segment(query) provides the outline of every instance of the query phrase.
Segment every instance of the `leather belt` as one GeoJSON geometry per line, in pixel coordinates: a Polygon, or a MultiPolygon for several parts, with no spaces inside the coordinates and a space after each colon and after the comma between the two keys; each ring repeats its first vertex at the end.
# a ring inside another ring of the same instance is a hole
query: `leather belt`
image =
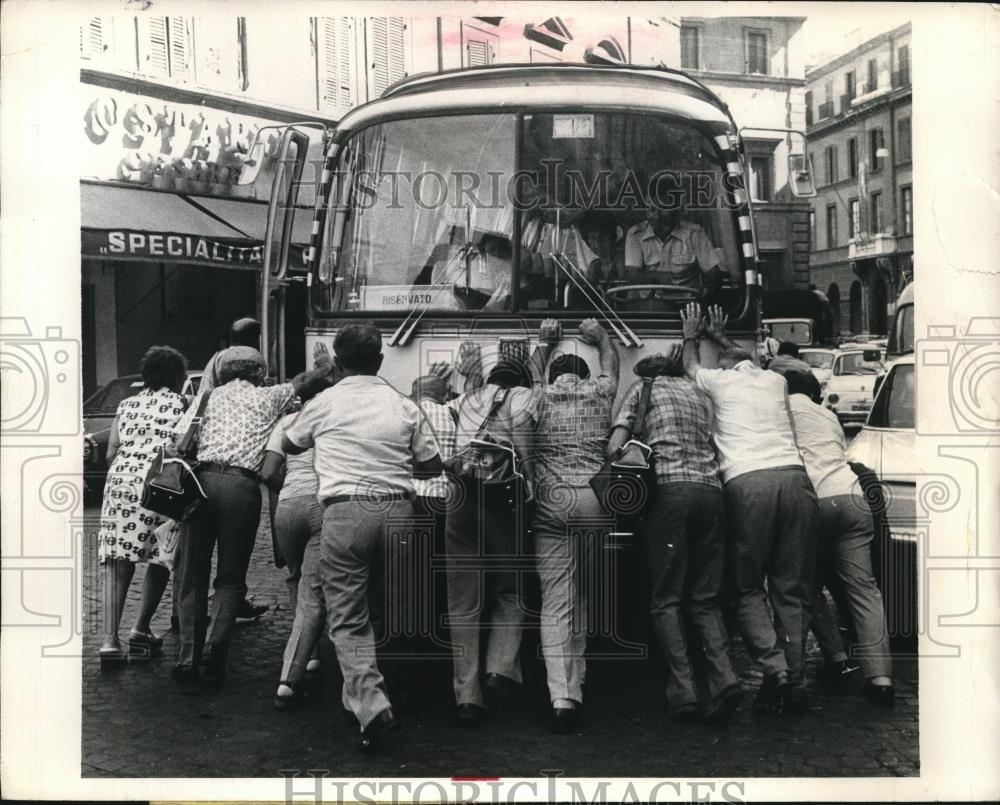
{"type": "Polygon", "coordinates": [[[207,471],[222,474],[236,474],[255,482],[260,482],[257,473],[242,467],[214,462],[201,462],[198,466],[198,471],[207,471]]]}
{"type": "Polygon", "coordinates": [[[389,493],[382,495],[337,495],[324,498],[321,502],[324,508],[336,504],[348,502],[379,503],[407,500],[409,496],[403,493],[389,493]]]}

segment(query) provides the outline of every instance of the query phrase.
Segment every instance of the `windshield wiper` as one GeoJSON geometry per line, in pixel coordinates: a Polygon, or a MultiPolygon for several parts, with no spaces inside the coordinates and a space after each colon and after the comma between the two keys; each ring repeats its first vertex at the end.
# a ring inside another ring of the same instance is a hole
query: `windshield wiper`
{"type": "Polygon", "coordinates": [[[448,287],[453,287],[461,271],[467,268],[467,256],[475,248],[474,244],[468,243],[460,247],[446,265],[442,273],[442,277],[436,288],[432,284],[432,290],[427,300],[412,309],[406,318],[399,326],[387,342],[391,346],[406,346],[412,337],[420,321],[436,300],[441,291],[448,287]]]}
{"type": "Polygon", "coordinates": [[[604,320],[624,346],[640,348],[644,345],[642,341],[617,314],[600,293],[590,282],[585,275],[564,252],[552,250],[552,261],[561,269],[580,291],[595,310],[604,320]],[[618,327],[608,315],[609,312],[617,323],[618,327]],[[607,314],[601,307],[601,302],[607,310],[607,314]]]}

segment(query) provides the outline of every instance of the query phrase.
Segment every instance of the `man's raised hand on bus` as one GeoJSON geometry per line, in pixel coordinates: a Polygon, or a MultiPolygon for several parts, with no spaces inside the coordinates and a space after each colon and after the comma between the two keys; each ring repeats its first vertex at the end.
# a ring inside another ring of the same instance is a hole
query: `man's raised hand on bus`
{"type": "Polygon", "coordinates": [[[692,379],[701,367],[700,360],[698,338],[703,326],[701,306],[695,302],[689,302],[680,312],[683,333],[682,356],[685,374],[692,379]]]}
{"type": "Polygon", "coordinates": [[[455,368],[461,374],[465,376],[466,380],[464,390],[467,392],[483,386],[483,373],[481,349],[480,345],[468,339],[460,345],[455,368]]]}
{"type": "Polygon", "coordinates": [[[331,354],[326,344],[321,341],[317,341],[314,345],[313,350],[313,359],[314,367],[319,367],[324,366],[331,367],[333,363],[331,354]]]}
{"type": "Polygon", "coordinates": [[[597,347],[599,353],[600,369],[600,375],[608,377],[617,390],[620,367],[618,354],[606,329],[595,318],[589,318],[582,321],[579,326],[581,338],[586,344],[597,347]]]}
{"type": "Polygon", "coordinates": [[[712,305],[708,307],[708,317],[706,329],[709,336],[722,348],[731,348],[736,346],[725,334],[725,327],[728,321],[728,317],[724,312],[720,305],[712,305]]]}
{"type": "Polygon", "coordinates": [[[540,323],[538,335],[538,343],[529,360],[529,368],[534,384],[545,383],[545,369],[552,351],[559,342],[561,335],[558,321],[549,317],[540,323]]]}

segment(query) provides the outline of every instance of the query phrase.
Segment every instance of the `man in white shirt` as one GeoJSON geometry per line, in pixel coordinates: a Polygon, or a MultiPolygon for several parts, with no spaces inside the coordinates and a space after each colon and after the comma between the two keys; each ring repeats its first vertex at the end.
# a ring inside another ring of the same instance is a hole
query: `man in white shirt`
{"type": "Polygon", "coordinates": [[[400,394],[378,375],[382,360],[380,330],[370,322],[346,326],[338,332],[334,342],[335,364],[343,379],[311,400],[285,434],[282,445],[285,454],[297,454],[314,447],[315,469],[319,479],[318,497],[324,510],[320,552],[320,584],[326,603],[328,628],[344,678],[344,700],[361,724],[361,736],[355,747],[363,751],[374,749],[384,736],[398,728],[375,656],[376,642],[368,596],[377,592],[388,540],[404,539],[413,516],[414,478],[433,479],[443,471],[436,441],[415,403],[400,394]]]}
{"type": "Polygon", "coordinates": [[[851,654],[858,659],[867,682],[865,690],[869,699],[889,707],[895,698],[891,678],[891,661],[883,601],[872,571],[871,550],[874,534],[871,512],[856,475],[847,462],[846,445],[843,429],[836,415],[820,405],[821,391],[818,380],[809,372],[791,370],[783,373],[788,385],[789,399],[799,449],[818,496],[820,513],[819,568],[824,568],[836,578],[843,602],[857,633],[857,642],[851,654]]]}
{"type": "Polygon", "coordinates": [[[739,628],[752,657],[764,667],[765,677],[754,706],[757,710],[804,711],[806,707],[803,687],[805,638],[809,624],[819,511],[816,495],[798,452],[789,411],[785,383],[780,375],[755,367],[750,355],[724,336],[726,317],[719,306],[709,308],[708,335],[722,347],[715,370],[700,365],[698,335],[702,328],[701,306],[691,302],[681,313],[684,334],[683,355],[685,373],[711,398],[715,412],[714,436],[724,488],[731,553],[732,581],[739,628]],[[769,597],[775,615],[772,625],[765,602],[769,597]]]}

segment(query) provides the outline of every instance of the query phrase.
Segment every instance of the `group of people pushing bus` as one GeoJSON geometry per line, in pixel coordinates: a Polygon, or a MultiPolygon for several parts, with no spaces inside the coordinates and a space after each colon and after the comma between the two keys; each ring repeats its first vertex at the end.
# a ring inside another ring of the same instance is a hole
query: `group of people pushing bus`
{"type": "MultiPolygon", "coordinates": [[[[607,514],[589,482],[608,457],[633,438],[653,448],[656,482],[639,531],[648,569],[653,629],[667,662],[666,703],[676,719],[728,723],[745,697],[729,656],[729,628],[736,628],[763,675],[753,709],[791,714],[806,711],[805,634],[813,624],[833,678],[851,669],[821,589],[828,584],[856,631],[855,651],[871,701],[891,706],[893,691],[885,618],[871,569],[872,517],[846,456],[843,431],[835,416],[819,404],[819,385],[805,364],[786,357],[765,371],[726,336],[722,309],[691,303],[682,312],[683,342],[637,363],[635,374],[652,379],[646,396],[636,381],[613,413],[619,381],[619,356],[605,329],[592,318],[579,323],[579,339],[597,350],[598,367],[559,347],[557,323],[543,320],[531,359],[502,356],[486,373],[476,344],[462,344],[455,367],[434,363],[404,395],[378,374],[383,360],[381,331],[371,323],[349,323],[314,354],[315,367],[287,383],[265,386],[265,360],[253,346],[235,345],[214,355],[198,398],[186,410],[178,394],[186,362],[170,347],[153,347],[142,361],[145,389],[118,408],[118,437],[102,515],[101,558],[107,569],[104,659],[122,652],[117,632],[125,594],[114,561],[164,563],[160,548],[170,542],[179,625],[178,656],[171,676],[186,691],[225,683],[232,623],[247,593],[246,577],[261,512],[261,480],[269,490],[277,548],[287,565],[295,612],[274,705],[290,709],[307,703],[306,677],[319,666],[317,644],[325,631],[332,642],[343,678],[342,704],[359,721],[358,749],[371,750],[399,726],[376,655],[393,589],[384,582],[385,555],[407,541],[412,522],[430,522],[445,535],[448,629],[457,722],[472,728],[517,697],[522,681],[519,653],[525,620],[521,579],[528,556],[541,584],[540,638],[551,705],[551,729],[565,733],[579,727],[586,668],[588,574],[607,514]],[[138,507],[138,486],[154,444],[177,445],[210,387],[197,441],[197,473],[208,499],[189,521],[176,525],[138,507]],[[454,459],[484,442],[511,446],[525,483],[524,505],[503,501],[459,474],[454,459]],[[719,345],[717,368],[701,366],[699,340],[707,336],[719,345]],[[219,554],[211,623],[208,617],[208,591],[214,547],[219,554]],[[453,370],[466,377],[461,395],[449,393],[453,370]],[[648,403],[639,428],[635,416],[645,395],[648,403]]],[[[149,655],[163,646],[148,624],[166,581],[144,591],[142,616],[129,635],[129,651],[149,655]]]]}

